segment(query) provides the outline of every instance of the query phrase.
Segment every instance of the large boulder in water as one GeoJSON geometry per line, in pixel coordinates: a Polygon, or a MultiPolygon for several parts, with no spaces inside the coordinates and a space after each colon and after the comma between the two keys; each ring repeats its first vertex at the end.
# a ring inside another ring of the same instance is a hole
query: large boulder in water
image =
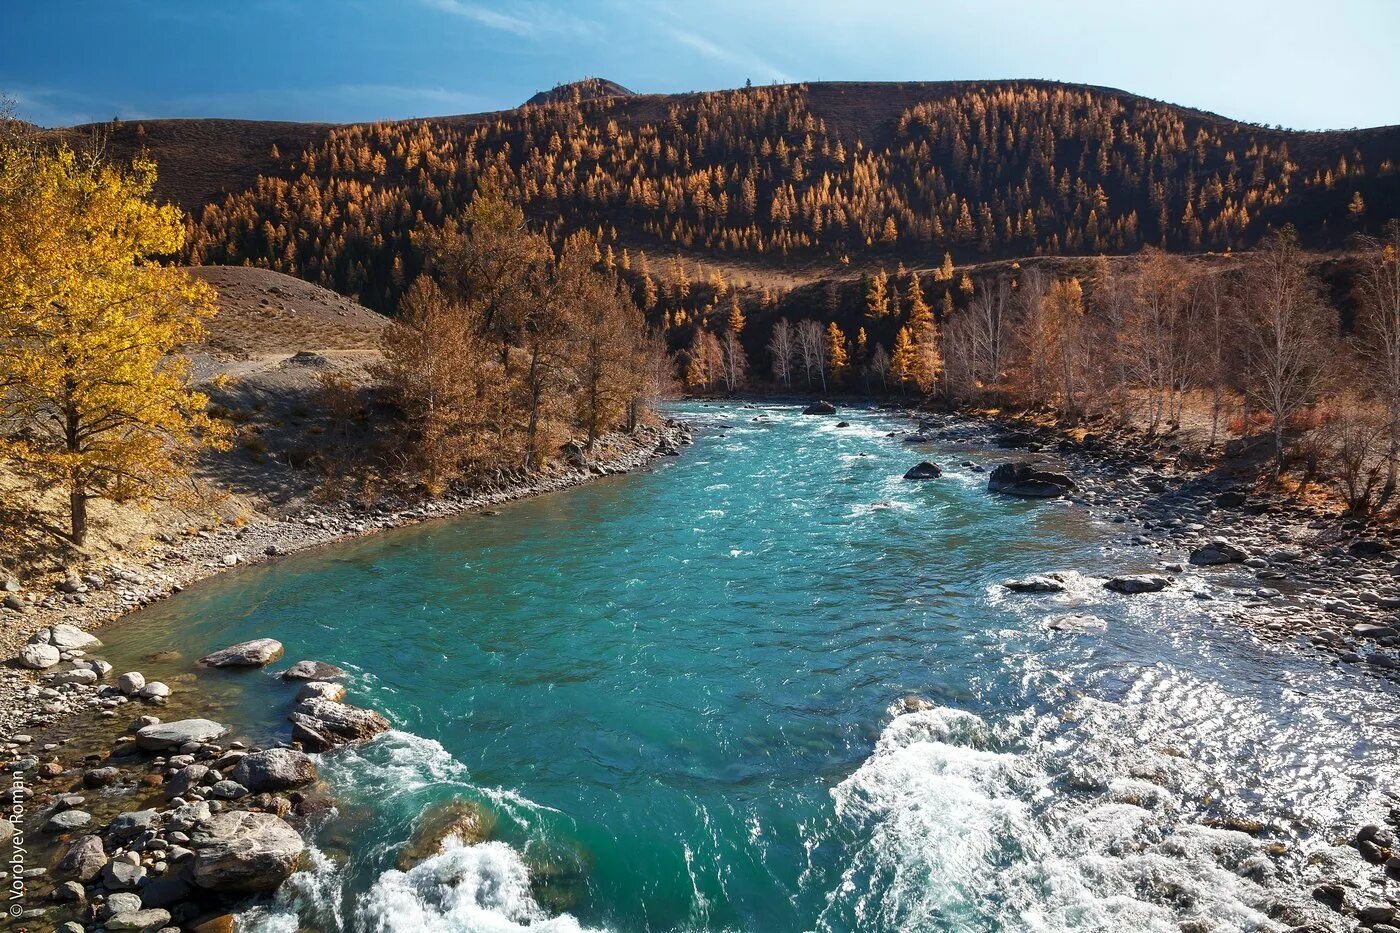
{"type": "Polygon", "coordinates": [[[197,827],[191,837],[191,846],[195,851],[192,878],[196,885],[207,890],[226,892],[257,892],[274,890],[295,871],[306,845],[295,829],[279,817],[269,813],[242,811],[218,813],[197,827]]]}
{"type": "Polygon", "coordinates": [[[230,774],[231,779],[254,793],[285,790],[313,782],[317,776],[317,770],[309,756],[297,750],[285,748],[274,748],[250,754],[244,757],[235,765],[230,774]]]}
{"type": "Polygon", "coordinates": [[[1247,557],[1246,551],[1222,538],[1215,538],[1210,542],[1192,551],[1189,556],[1189,562],[1194,565],[1201,566],[1212,566],[1243,562],[1247,557]]]}
{"type": "Polygon", "coordinates": [[[907,480],[922,480],[935,479],[940,477],[942,472],[940,467],[929,461],[923,461],[910,469],[904,474],[903,478],[907,480]]]}
{"type": "Polygon", "coordinates": [[[160,723],[144,727],[138,730],[136,739],[138,747],[147,751],[163,751],[177,749],[189,743],[206,743],[223,735],[226,730],[224,726],[206,719],[187,719],[168,723],[160,723]]]}
{"type": "Polygon", "coordinates": [[[473,801],[453,800],[434,807],[425,812],[413,835],[398,854],[397,865],[399,870],[406,871],[423,861],[442,853],[449,839],[455,839],[465,845],[477,844],[489,840],[496,826],[495,814],[473,801]]]}
{"type": "Polygon", "coordinates": [[[259,667],[264,666],[281,657],[284,652],[283,646],[279,641],[269,638],[260,638],[228,647],[201,658],[201,663],[213,667],[259,667]]]}
{"type": "Polygon", "coordinates": [[[1052,573],[1005,581],[1003,587],[1013,592],[1033,594],[1056,593],[1063,592],[1066,588],[1067,579],[1064,574],[1052,572],[1052,573]]]}
{"type": "Polygon", "coordinates": [[[1005,463],[996,467],[989,477],[988,491],[1025,498],[1053,498],[1065,495],[1076,488],[1074,482],[1064,474],[1037,469],[1029,463],[1005,463]]]}
{"type": "Polygon", "coordinates": [[[832,403],[822,400],[813,403],[805,408],[802,413],[805,415],[832,415],[837,412],[837,408],[832,403]]]}
{"type": "Polygon", "coordinates": [[[319,752],[343,745],[368,740],[390,728],[390,724],[378,712],[319,698],[314,698],[300,702],[288,718],[293,723],[292,738],[310,751],[319,752]]]}
{"type": "Polygon", "coordinates": [[[347,675],[345,671],[337,666],[325,662],[309,660],[302,660],[295,663],[280,675],[284,680],[296,680],[327,681],[340,679],[347,675]]]}

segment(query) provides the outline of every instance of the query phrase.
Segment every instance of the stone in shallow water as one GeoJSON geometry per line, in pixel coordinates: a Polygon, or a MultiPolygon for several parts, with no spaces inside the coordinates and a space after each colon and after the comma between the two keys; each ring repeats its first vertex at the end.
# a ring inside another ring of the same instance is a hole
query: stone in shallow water
{"type": "Polygon", "coordinates": [[[904,474],[903,478],[907,480],[922,480],[935,479],[940,477],[942,473],[941,468],[929,461],[923,461],[911,468],[904,474]]]}
{"type": "Polygon", "coordinates": [[[151,908],[116,914],[105,921],[105,929],[111,931],[141,931],[161,929],[169,925],[171,918],[170,912],[162,908],[151,908]]]}
{"type": "Polygon", "coordinates": [[[1052,572],[1004,582],[1002,586],[1013,592],[1022,593],[1054,593],[1063,592],[1067,587],[1067,579],[1064,574],[1052,572]]]}
{"type": "Polygon", "coordinates": [[[90,814],[79,810],[69,810],[52,815],[45,824],[45,830],[50,833],[62,833],[84,828],[91,824],[92,818],[90,814]]]}
{"type": "Polygon", "coordinates": [[[302,660],[295,663],[281,674],[282,678],[288,680],[300,680],[323,681],[336,680],[345,676],[346,672],[337,666],[325,662],[310,660],[302,660]]]}
{"type": "Polygon", "coordinates": [[[261,638],[227,647],[201,658],[201,663],[214,667],[257,667],[264,666],[281,657],[284,652],[283,646],[279,641],[269,638],[261,638]]]}
{"type": "Polygon", "coordinates": [[[1085,614],[1065,614],[1051,617],[1046,620],[1046,626],[1053,630],[1071,632],[1084,632],[1103,631],[1108,626],[1102,618],[1085,614]]]}
{"type": "Polygon", "coordinates": [[[422,861],[442,853],[449,839],[455,839],[465,845],[473,845],[490,839],[496,825],[495,815],[481,805],[471,801],[453,800],[433,807],[425,812],[410,839],[399,852],[396,863],[399,870],[406,871],[422,861]]]}
{"type": "Polygon", "coordinates": [[[1035,469],[1032,465],[1023,463],[1004,463],[995,468],[989,477],[988,491],[1023,498],[1053,498],[1063,496],[1075,489],[1075,483],[1065,474],[1035,469]]]}
{"type": "Polygon", "coordinates": [[[1127,595],[1131,595],[1161,591],[1169,585],[1170,581],[1167,577],[1150,574],[1116,576],[1108,581],[1103,585],[1111,591],[1127,595]]]}
{"type": "Polygon", "coordinates": [[[292,738],[311,751],[323,751],[341,745],[367,740],[389,729],[389,723],[378,712],[317,698],[300,702],[289,718],[293,724],[292,738]]]}
{"type": "Polygon", "coordinates": [[[318,698],[338,702],[344,699],[346,691],[342,684],[323,681],[307,681],[300,689],[295,698],[298,702],[309,699],[318,698]]]}
{"type": "Polygon", "coordinates": [[[137,733],[137,746],[148,751],[160,751],[178,748],[188,743],[205,743],[223,735],[226,730],[224,726],[206,719],[188,719],[143,727],[137,733]]]}
{"type": "Polygon", "coordinates": [[[70,879],[86,883],[91,881],[97,877],[107,862],[107,858],[101,838],[95,835],[86,835],[74,840],[55,866],[54,871],[55,878],[70,879]]]}

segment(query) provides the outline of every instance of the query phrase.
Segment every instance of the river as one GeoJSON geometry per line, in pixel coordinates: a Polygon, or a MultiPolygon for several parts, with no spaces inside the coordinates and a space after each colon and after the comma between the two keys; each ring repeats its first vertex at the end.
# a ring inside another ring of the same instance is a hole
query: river
{"type": "Polygon", "coordinates": [[[1128,529],[1066,502],[1026,502],[987,494],[985,474],[958,465],[1008,457],[980,445],[904,445],[908,420],[874,411],[847,413],[849,428],[781,406],[678,405],[697,430],[696,445],[649,470],[476,515],[389,532],[222,576],[139,612],[103,632],[110,661],[203,693],[222,720],[252,740],[284,739],[292,689],[268,671],[187,673],[208,649],[267,635],[287,645],[287,661],[314,657],[349,669],[349,701],[383,711],[396,730],[367,746],[321,758],[340,809],[317,834],[307,870],[243,919],[246,930],[569,930],[934,931],[1079,930],[1281,929],[1307,904],[1310,864],[1340,858],[1327,837],[1385,809],[1384,788],[1400,785],[1397,690],[1372,675],[1285,648],[1263,646],[1214,616],[1227,576],[1197,576],[1162,594],[1117,597],[1087,578],[1055,597],[1006,594],[1001,580],[1056,569],[1095,575],[1152,568],[1147,551],[1127,546],[1128,529]],[[495,819],[492,841],[449,849],[404,873],[393,866],[424,809],[453,798],[475,801],[495,819]],[[1058,631],[1046,621],[1069,611],[1101,620],[1102,630],[1058,631]],[[902,472],[925,456],[946,467],[936,482],[905,482],[902,472]]]}

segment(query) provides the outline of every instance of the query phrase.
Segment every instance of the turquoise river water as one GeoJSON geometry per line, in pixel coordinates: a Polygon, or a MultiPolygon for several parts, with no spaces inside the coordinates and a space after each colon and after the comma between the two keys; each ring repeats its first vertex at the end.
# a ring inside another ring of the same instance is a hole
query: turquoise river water
{"type": "Polygon", "coordinates": [[[274,675],[296,658],[328,660],[351,670],[349,701],[383,711],[396,730],[365,747],[321,757],[339,812],[319,831],[307,869],[244,919],[244,930],[450,931],[539,929],[817,931],[1177,930],[1194,918],[1217,930],[1283,929],[1271,916],[1305,895],[1309,858],[1382,804],[1380,788],[1397,786],[1397,692],[1375,678],[1306,654],[1259,646],[1189,593],[1223,577],[1152,596],[1114,597],[1088,581],[1064,596],[1004,596],[1000,580],[1059,568],[1100,575],[1147,566],[1116,527],[1069,503],[1027,503],[986,494],[985,476],[957,466],[965,458],[989,464],[1006,455],[977,447],[909,447],[888,432],[909,430],[909,421],[873,411],[848,414],[850,428],[785,407],[684,406],[675,412],[696,425],[697,444],[651,470],[508,506],[495,516],[468,516],[390,532],[225,575],[142,611],[104,633],[111,661],[193,690],[192,661],[212,648],[262,635],[282,640],[288,657],[264,672],[196,675],[215,715],[255,741],[285,737],[292,690],[274,675]],[[491,841],[450,848],[404,872],[395,857],[426,808],[457,798],[481,804],[496,820],[491,841]],[[1103,619],[1103,630],[1055,631],[1046,618],[1071,610],[1103,619]],[[937,482],[903,482],[903,470],[926,455],[949,469],[937,482]],[[1265,824],[1258,837],[1219,828],[1231,816],[1265,824]]]}

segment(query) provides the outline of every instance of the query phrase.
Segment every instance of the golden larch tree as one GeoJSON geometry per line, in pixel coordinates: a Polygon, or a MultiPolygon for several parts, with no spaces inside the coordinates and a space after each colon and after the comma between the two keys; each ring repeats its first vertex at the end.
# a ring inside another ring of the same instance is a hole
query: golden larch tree
{"type": "Polygon", "coordinates": [[[836,322],[832,321],[828,325],[826,331],[826,349],[829,373],[833,383],[840,383],[845,379],[849,366],[849,354],[846,347],[846,336],[836,322]]]}
{"type": "Polygon", "coordinates": [[[214,289],[179,268],[159,264],[158,259],[178,253],[184,244],[184,218],[177,208],[152,202],[155,163],[139,158],[126,168],[66,149],[48,152],[13,144],[0,148],[0,424],[5,425],[4,458],[41,488],[64,490],[68,501],[68,530],[50,529],[81,548],[88,534],[88,504],[91,500],[134,501],[175,494],[180,481],[189,477],[199,447],[226,445],[227,428],[206,415],[207,397],[191,388],[188,361],[176,351],[202,340],[204,322],[216,309],[214,289]]]}

